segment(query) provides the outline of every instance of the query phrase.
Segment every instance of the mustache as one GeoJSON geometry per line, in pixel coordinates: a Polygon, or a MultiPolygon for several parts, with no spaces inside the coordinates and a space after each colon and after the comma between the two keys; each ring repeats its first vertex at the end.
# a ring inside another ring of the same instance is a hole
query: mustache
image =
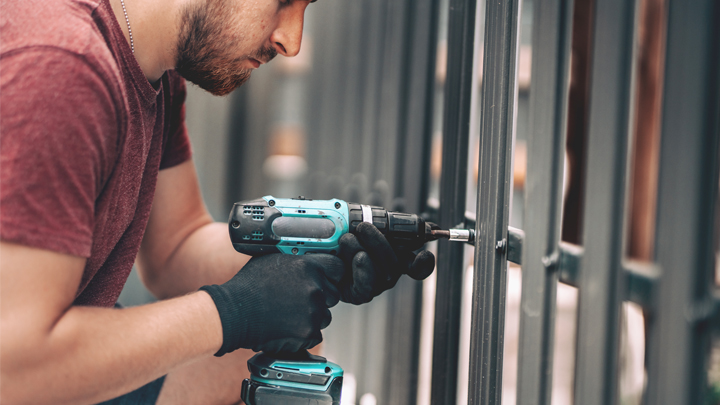
{"type": "Polygon", "coordinates": [[[269,62],[276,57],[278,53],[276,49],[271,46],[267,46],[269,47],[264,47],[259,50],[253,55],[249,56],[255,59],[264,63],[268,63],[269,62]]]}

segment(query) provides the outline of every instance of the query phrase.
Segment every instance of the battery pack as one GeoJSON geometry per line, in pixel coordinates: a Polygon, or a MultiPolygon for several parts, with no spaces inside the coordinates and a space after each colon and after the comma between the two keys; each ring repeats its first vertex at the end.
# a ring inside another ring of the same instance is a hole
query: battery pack
{"type": "Polygon", "coordinates": [[[251,373],[251,378],[243,380],[241,398],[248,405],[340,405],[343,375],[343,370],[337,365],[328,361],[323,357],[311,355],[306,352],[275,357],[262,353],[256,355],[248,361],[248,367],[251,373]]]}

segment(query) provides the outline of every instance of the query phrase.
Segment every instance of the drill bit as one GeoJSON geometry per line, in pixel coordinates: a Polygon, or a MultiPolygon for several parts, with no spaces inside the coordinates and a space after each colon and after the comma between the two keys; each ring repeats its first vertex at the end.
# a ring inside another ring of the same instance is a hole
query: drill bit
{"type": "Polygon", "coordinates": [[[430,230],[428,237],[428,241],[435,240],[442,238],[446,238],[452,241],[457,241],[470,243],[474,243],[475,235],[475,231],[470,229],[451,229],[447,230],[430,230]]]}

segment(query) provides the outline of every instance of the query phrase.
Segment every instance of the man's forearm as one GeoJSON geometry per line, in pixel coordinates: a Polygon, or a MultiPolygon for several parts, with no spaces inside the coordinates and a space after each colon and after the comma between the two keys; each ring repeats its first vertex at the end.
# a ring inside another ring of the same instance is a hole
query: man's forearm
{"type": "Polygon", "coordinates": [[[211,298],[204,291],[186,296],[143,306],[118,310],[114,309],[73,306],[61,317],[51,330],[41,336],[29,336],[21,334],[4,333],[3,348],[12,347],[11,351],[2,351],[3,403],[96,403],[126,393],[168,373],[174,367],[215,353],[222,344],[222,329],[216,308],[211,298]]]}
{"type": "Polygon", "coordinates": [[[229,238],[227,224],[223,223],[208,223],[198,228],[188,235],[177,247],[164,263],[162,267],[140,266],[141,275],[146,286],[160,299],[177,296],[195,291],[203,285],[224,283],[234,276],[247,262],[251,258],[236,252],[233,248],[229,238]]]}

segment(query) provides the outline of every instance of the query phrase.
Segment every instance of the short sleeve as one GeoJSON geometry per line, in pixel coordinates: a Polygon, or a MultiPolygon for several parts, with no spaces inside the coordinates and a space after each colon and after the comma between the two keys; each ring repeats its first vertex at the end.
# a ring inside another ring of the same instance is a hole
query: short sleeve
{"type": "Polygon", "coordinates": [[[5,241],[86,257],[90,257],[93,235],[95,201],[110,173],[117,155],[119,111],[117,88],[113,91],[108,83],[112,83],[82,56],[51,47],[38,47],[24,49],[0,56],[3,69],[0,73],[0,197],[0,238],[5,241]]]}
{"type": "Polygon", "coordinates": [[[185,101],[187,93],[185,80],[176,71],[168,71],[168,86],[169,100],[165,141],[162,160],[161,159],[160,170],[175,166],[190,159],[192,155],[191,145],[185,121],[185,101]]]}

